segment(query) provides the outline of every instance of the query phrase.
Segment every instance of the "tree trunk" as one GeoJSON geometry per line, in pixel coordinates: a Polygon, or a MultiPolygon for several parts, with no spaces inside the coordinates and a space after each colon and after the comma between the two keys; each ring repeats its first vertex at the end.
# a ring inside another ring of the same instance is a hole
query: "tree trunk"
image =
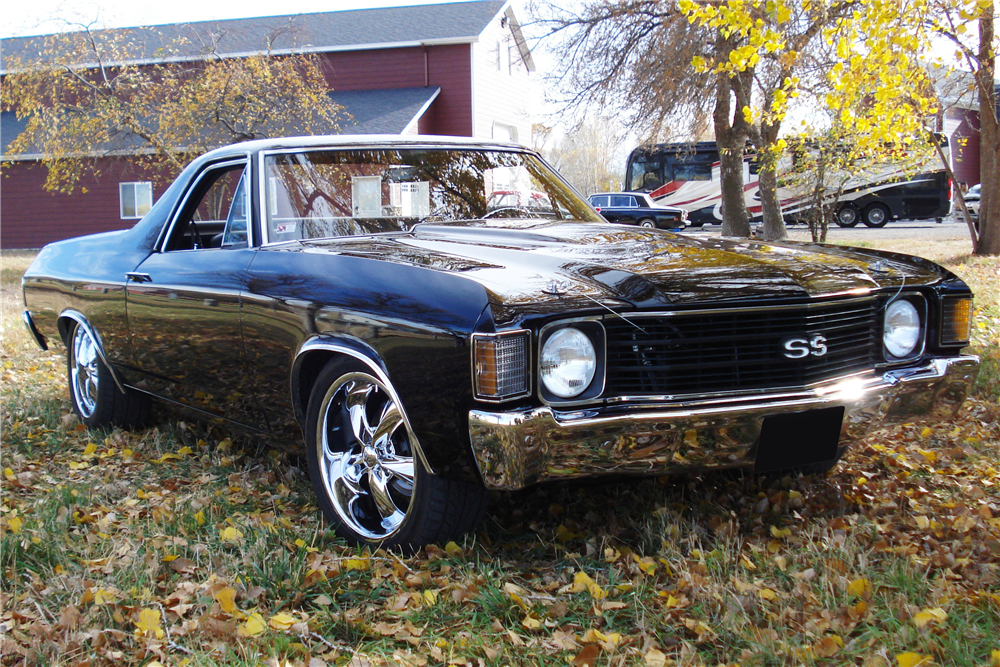
{"type": "Polygon", "coordinates": [[[778,152],[774,149],[779,128],[778,124],[762,124],[761,131],[761,144],[758,148],[758,158],[760,162],[760,169],[758,174],[760,199],[762,206],[763,228],[763,239],[768,240],[781,240],[787,238],[787,232],[782,215],[780,201],[777,194],[778,183],[777,178],[777,168],[778,152]]]}
{"type": "Polygon", "coordinates": [[[744,200],[743,159],[745,134],[736,130],[733,126],[730,95],[732,88],[727,74],[719,73],[716,80],[716,103],[713,116],[717,146],[720,154],[721,211],[723,220],[723,235],[748,238],[750,234],[749,218],[744,200]]]}
{"type": "Polygon", "coordinates": [[[813,199],[812,208],[809,212],[809,224],[812,242],[826,242],[826,222],[827,208],[824,201],[825,177],[825,157],[823,151],[819,151],[815,181],[812,195],[813,199]]]}
{"type": "Polygon", "coordinates": [[[787,238],[787,233],[782,214],[780,202],[777,193],[777,178],[775,161],[769,160],[762,164],[758,176],[763,219],[763,239],[768,240],[781,240],[787,238]]]}
{"type": "Polygon", "coordinates": [[[986,7],[981,8],[982,14],[979,20],[980,35],[979,54],[980,67],[977,78],[979,96],[980,142],[980,179],[982,183],[979,220],[980,230],[979,242],[974,252],[979,255],[1000,255],[1000,136],[997,119],[997,99],[994,84],[995,62],[994,43],[994,3],[990,2],[986,7]]]}

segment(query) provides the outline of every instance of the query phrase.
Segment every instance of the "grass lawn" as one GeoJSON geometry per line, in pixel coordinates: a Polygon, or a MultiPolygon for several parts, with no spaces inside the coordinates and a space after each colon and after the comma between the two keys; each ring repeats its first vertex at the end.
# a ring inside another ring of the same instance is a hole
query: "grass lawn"
{"type": "Polygon", "coordinates": [[[826,477],[752,477],[727,473],[594,484],[552,485],[495,496],[482,528],[462,544],[437,545],[409,558],[350,549],[324,530],[301,462],[214,426],[190,422],[163,410],[156,426],[142,431],[88,431],[72,416],[66,387],[64,350],[37,351],[20,322],[20,277],[33,254],[4,252],[0,269],[0,393],[2,440],[0,528],[0,665],[353,665],[762,665],[1000,665],[1000,260],[969,257],[967,241],[866,243],[938,260],[967,281],[977,294],[973,350],[985,360],[974,395],[954,420],[937,424],[911,423],[874,433],[826,477]]]}

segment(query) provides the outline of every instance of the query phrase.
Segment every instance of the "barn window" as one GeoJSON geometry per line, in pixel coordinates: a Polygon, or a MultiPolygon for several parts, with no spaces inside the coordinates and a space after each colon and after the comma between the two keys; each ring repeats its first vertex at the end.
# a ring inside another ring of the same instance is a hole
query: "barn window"
{"type": "Polygon", "coordinates": [[[137,219],[143,217],[150,209],[152,205],[152,182],[124,182],[119,184],[120,188],[120,218],[125,219],[137,219]]]}

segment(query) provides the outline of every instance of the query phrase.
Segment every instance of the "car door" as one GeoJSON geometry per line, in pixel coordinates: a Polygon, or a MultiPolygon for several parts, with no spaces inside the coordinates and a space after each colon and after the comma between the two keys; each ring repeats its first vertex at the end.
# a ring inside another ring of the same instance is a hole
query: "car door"
{"type": "Polygon", "coordinates": [[[248,237],[251,204],[249,170],[246,158],[209,165],[195,178],[177,210],[158,249],[128,275],[127,306],[134,365],[143,378],[138,386],[162,397],[260,430],[267,427],[247,382],[240,317],[241,293],[246,289],[248,270],[255,251],[248,237]]]}
{"type": "Polygon", "coordinates": [[[637,219],[634,210],[634,198],[624,195],[612,195],[610,198],[610,208],[612,217],[607,218],[613,222],[624,224],[635,224],[637,219]]]}

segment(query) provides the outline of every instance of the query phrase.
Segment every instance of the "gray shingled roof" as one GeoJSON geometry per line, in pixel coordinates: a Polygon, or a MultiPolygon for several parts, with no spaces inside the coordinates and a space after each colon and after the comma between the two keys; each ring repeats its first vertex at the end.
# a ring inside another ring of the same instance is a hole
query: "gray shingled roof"
{"type": "Polygon", "coordinates": [[[345,134],[401,134],[413,122],[419,118],[441,91],[439,87],[416,87],[412,88],[347,91],[334,91],[330,93],[331,98],[343,107],[354,119],[341,123],[341,132],[345,134]]]}
{"type": "Polygon", "coordinates": [[[27,125],[27,119],[18,119],[13,111],[8,111],[4,110],[0,112],[0,154],[5,154],[7,146],[24,130],[27,125]]]}
{"type": "MultiPolygon", "coordinates": [[[[329,96],[344,108],[351,118],[340,123],[339,134],[401,134],[424,113],[440,92],[440,87],[412,87],[410,88],[365,90],[361,91],[332,91],[329,96]]],[[[12,111],[1,111],[0,116],[0,151],[7,159],[30,158],[36,156],[18,156],[6,154],[6,148],[26,127],[27,119],[18,120],[12,111]]],[[[134,150],[143,150],[143,146],[137,141],[124,141],[124,146],[105,146],[102,150],[118,154],[130,150],[126,147],[134,142],[134,150]]],[[[331,128],[330,132],[337,131],[331,128]]]]}
{"type": "MultiPolygon", "coordinates": [[[[180,42],[184,44],[170,60],[200,59],[213,50],[221,55],[242,55],[270,50],[274,54],[293,52],[320,52],[421,44],[474,42],[487,26],[508,5],[507,0],[477,0],[470,2],[383,8],[224,20],[105,30],[94,33],[99,40],[114,35],[128,37],[135,45],[128,61],[141,62],[154,59],[159,49],[180,42]]],[[[47,36],[9,38],[0,40],[4,59],[14,57],[37,61],[47,36]]],[[[5,72],[6,64],[0,64],[0,72],[5,72]]]]}

